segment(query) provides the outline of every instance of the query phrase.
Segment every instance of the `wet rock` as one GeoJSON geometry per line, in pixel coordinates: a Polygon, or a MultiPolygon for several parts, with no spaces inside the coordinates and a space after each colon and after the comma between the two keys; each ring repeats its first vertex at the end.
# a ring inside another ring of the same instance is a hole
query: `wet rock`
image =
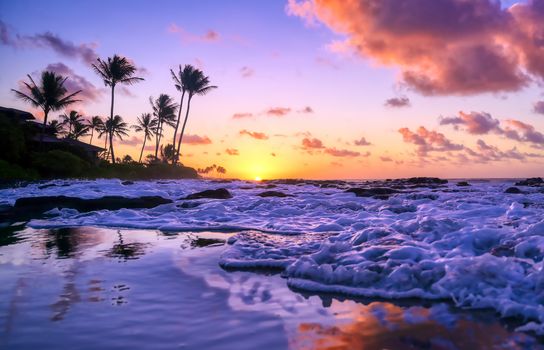
{"type": "Polygon", "coordinates": [[[464,181],[460,181],[462,182],[458,182],[456,185],[456,186],[463,187],[471,186],[468,182],[464,181]]]}
{"type": "Polygon", "coordinates": [[[172,203],[172,200],[163,198],[158,196],[146,196],[135,198],[129,198],[118,196],[108,196],[92,199],[84,199],[75,197],[59,196],[42,196],[38,197],[18,198],[10,211],[4,211],[0,213],[0,219],[4,216],[12,216],[12,218],[21,217],[30,217],[41,214],[47,211],[57,208],[61,209],[64,208],[76,209],[80,212],[86,212],[100,210],[118,210],[124,208],[152,208],[164,204],[172,203]]]}
{"type": "Polygon", "coordinates": [[[38,186],[38,189],[43,189],[58,186],[54,183],[50,183],[52,184],[46,184],[38,186]]]}
{"type": "Polygon", "coordinates": [[[414,193],[406,196],[407,199],[414,200],[420,200],[424,199],[437,200],[439,197],[440,196],[436,194],[418,193],[414,193]]]}
{"type": "Polygon", "coordinates": [[[405,182],[410,183],[408,184],[427,185],[434,185],[447,184],[448,180],[432,177],[413,177],[405,180],[405,182]]]}
{"type": "Polygon", "coordinates": [[[200,202],[185,202],[178,205],[177,206],[178,208],[187,209],[195,208],[204,203],[200,202]]]}
{"type": "Polygon", "coordinates": [[[358,197],[372,197],[376,199],[380,199],[385,200],[389,198],[393,194],[399,193],[400,191],[391,188],[379,187],[373,188],[350,188],[344,192],[349,192],[353,193],[358,197]]]}
{"type": "Polygon", "coordinates": [[[225,240],[210,238],[206,238],[198,237],[198,238],[192,241],[191,242],[191,247],[196,248],[208,247],[224,245],[226,242],[225,240]]]}
{"type": "Polygon", "coordinates": [[[544,186],[544,181],[543,179],[539,177],[534,177],[536,178],[529,178],[525,180],[519,181],[514,184],[517,186],[532,186],[536,187],[537,186],[544,186]]]}
{"type": "Polygon", "coordinates": [[[220,189],[208,190],[207,190],[188,195],[187,197],[180,199],[200,199],[204,198],[213,199],[228,199],[232,198],[232,196],[228,190],[223,188],[218,188],[220,189]]]}
{"type": "Polygon", "coordinates": [[[125,186],[129,185],[133,185],[135,183],[132,181],[124,181],[120,183],[125,186]]]}
{"type": "Polygon", "coordinates": [[[513,194],[521,194],[522,192],[519,188],[515,187],[511,187],[507,188],[504,192],[504,193],[513,194]]]}
{"type": "Polygon", "coordinates": [[[292,195],[286,194],[282,192],[278,191],[267,191],[257,194],[257,196],[264,197],[293,197],[292,195]]]}

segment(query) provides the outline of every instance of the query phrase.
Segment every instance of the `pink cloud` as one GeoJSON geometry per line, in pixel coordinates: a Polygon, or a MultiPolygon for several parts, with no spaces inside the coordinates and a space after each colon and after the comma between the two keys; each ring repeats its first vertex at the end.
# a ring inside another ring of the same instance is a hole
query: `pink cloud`
{"type": "Polygon", "coordinates": [[[493,118],[489,113],[481,112],[474,112],[466,113],[461,111],[457,117],[450,117],[440,118],[440,125],[453,125],[457,128],[460,124],[461,125],[465,126],[467,132],[470,134],[478,135],[490,133],[490,132],[503,133],[499,126],[500,122],[499,120],[493,118]]]}
{"type": "Polygon", "coordinates": [[[299,110],[298,109],[298,113],[310,114],[315,112],[314,111],[311,106],[307,106],[303,108],[299,110]]]}
{"type": "Polygon", "coordinates": [[[240,69],[240,73],[243,78],[247,78],[252,77],[255,73],[254,69],[250,67],[246,66],[245,66],[240,69]]]}
{"type": "Polygon", "coordinates": [[[302,148],[307,149],[320,149],[324,148],[322,141],[316,138],[308,139],[310,138],[304,138],[302,141],[302,148]]]}
{"type": "Polygon", "coordinates": [[[209,30],[204,33],[200,35],[191,33],[174,23],[173,23],[168,26],[167,30],[169,33],[176,34],[180,37],[181,41],[185,43],[206,42],[210,43],[219,41],[220,37],[219,33],[213,30],[209,30]]]}
{"type": "Polygon", "coordinates": [[[101,100],[106,90],[98,88],[84,77],[77,74],[69,67],[62,63],[58,62],[58,63],[49,64],[49,65],[45,67],[45,70],[52,71],[59,74],[63,75],[64,77],[68,77],[64,85],[69,92],[74,92],[80,90],[82,90],[80,94],[78,94],[77,98],[81,99],[83,103],[90,101],[95,102],[101,100]]]}
{"type": "Polygon", "coordinates": [[[534,112],[540,114],[544,114],[544,101],[539,101],[535,103],[533,109],[534,112]]]}
{"type": "Polygon", "coordinates": [[[365,137],[361,137],[359,140],[355,140],[354,143],[355,145],[360,146],[367,146],[371,145],[371,143],[367,141],[365,137]]]}
{"type": "Polygon", "coordinates": [[[403,141],[417,146],[417,153],[421,156],[426,156],[428,152],[436,151],[437,152],[458,151],[464,149],[463,145],[453,143],[452,141],[446,138],[444,134],[435,131],[431,131],[422,126],[421,126],[414,132],[407,128],[402,128],[398,130],[403,137],[403,141]]]}
{"type": "Polygon", "coordinates": [[[212,143],[211,139],[209,137],[205,136],[194,135],[188,134],[189,135],[184,135],[183,139],[183,143],[185,144],[198,145],[207,145],[212,143]]]}
{"type": "Polygon", "coordinates": [[[266,114],[270,116],[282,117],[290,113],[291,109],[292,108],[280,107],[273,107],[275,108],[271,108],[266,111],[266,114]]]}
{"type": "Polygon", "coordinates": [[[324,152],[332,156],[337,157],[356,157],[361,155],[360,152],[357,152],[345,149],[327,148],[326,148],[324,152]]]}
{"type": "MultiPolygon", "coordinates": [[[[129,146],[141,146],[143,142],[143,139],[139,137],[135,136],[133,136],[130,138],[116,141],[118,142],[118,143],[129,146]]],[[[154,147],[151,149],[154,150],[154,147]]]]}
{"type": "Polygon", "coordinates": [[[232,149],[228,148],[224,151],[229,155],[233,156],[237,156],[239,155],[239,151],[236,149],[232,149]]]}
{"type": "Polygon", "coordinates": [[[385,106],[395,108],[409,107],[410,105],[410,100],[406,97],[395,97],[393,98],[387,99],[384,104],[385,106]]]}
{"type": "Polygon", "coordinates": [[[233,113],[232,119],[240,119],[251,118],[255,116],[251,113],[235,113],[234,115],[233,113]]]}
{"type": "Polygon", "coordinates": [[[387,156],[380,156],[380,160],[383,162],[393,162],[393,159],[387,156]]]}
{"type": "Polygon", "coordinates": [[[327,26],[334,32],[344,36],[345,40],[336,42],[344,51],[348,49],[365,58],[369,58],[380,64],[399,67],[401,81],[409,87],[425,95],[467,95],[488,92],[500,92],[517,91],[528,84],[532,76],[544,80],[544,53],[542,49],[542,34],[544,30],[543,0],[521,1],[510,7],[502,6],[500,1],[490,0],[446,0],[434,1],[412,0],[362,0],[354,1],[332,0],[290,0],[285,11],[290,15],[301,17],[306,23],[313,24],[320,22],[327,26]]]}
{"type": "Polygon", "coordinates": [[[264,133],[260,132],[255,132],[249,131],[244,129],[239,132],[240,135],[246,135],[252,138],[259,140],[266,140],[270,137],[264,133]]]}

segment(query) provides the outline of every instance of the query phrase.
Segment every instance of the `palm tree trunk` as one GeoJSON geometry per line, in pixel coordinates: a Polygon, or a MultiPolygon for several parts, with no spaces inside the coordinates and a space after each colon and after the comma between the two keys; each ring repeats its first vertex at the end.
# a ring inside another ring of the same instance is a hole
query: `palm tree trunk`
{"type": "Polygon", "coordinates": [[[141,163],[141,161],[144,150],[146,142],[146,135],[144,135],[144,139],[141,151],[139,158],[139,163],[141,163]]]}
{"type": "Polygon", "coordinates": [[[40,140],[39,145],[40,145],[40,149],[42,148],[44,133],[45,135],[45,130],[48,117],[49,110],[48,109],[44,109],[44,120],[42,126],[42,128],[40,136],[40,140]]]}
{"type": "Polygon", "coordinates": [[[160,135],[162,132],[161,127],[162,129],[162,127],[160,120],[157,127],[156,140],[155,157],[156,159],[158,156],[158,152],[160,140],[160,135]]]}
{"type": "Polygon", "coordinates": [[[177,150],[175,154],[175,159],[178,159],[180,155],[180,149],[182,140],[184,133],[184,132],[188,118],[189,113],[190,109],[190,104],[192,99],[192,95],[190,94],[188,99],[188,103],[187,107],[186,114],[182,128],[179,139],[178,140],[178,145],[177,150]]]}
{"type": "Polygon", "coordinates": [[[94,132],[94,128],[92,129],[91,130],[91,135],[89,144],[92,145],[93,136],[94,132]]]}
{"type": "Polygon", "coordinates": [[[173,137],[173,141],[172,145],[174,148],[174,155],[172,161],[172,165],[176,164],[177,161],[175,145],[176,145],[176,141],[177,133],[179,126],[180,121],[181,119],[181,115],[185,91],[183,91],[179,107],[178,116],[174,133],[173,137]]]}
{"type": "MultiPolygon", "coordinates": [[[[114,150],[113,147],[113,130],[110,130],[109,136],[110,142],[110,150],[112,162],[112,164],[115,164],[114,150]]],[[[112,85],[111,100],[110,118],[110,122],[111,124],[113,120],[114,106],[114,91],[115,85],[112,85]]]]}

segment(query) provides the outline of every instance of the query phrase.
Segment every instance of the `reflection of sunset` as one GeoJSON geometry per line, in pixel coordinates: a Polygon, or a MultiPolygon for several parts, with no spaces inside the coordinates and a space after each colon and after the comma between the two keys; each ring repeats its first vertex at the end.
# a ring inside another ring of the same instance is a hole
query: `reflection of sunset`
{"type": "Polygon", "coordinates": [[[516,348],[509,339],[511,335],[497,322],[490,323],[476,322],[469,319],[455,316],[444,311],[445,319],[441,321],[440,316],[433,315],[432,309],[421,307],[402,308],[386,302],[374,302],[368,305],[357,304],[350,302],[335,302],[331,306],[332,312],[337,316],[338,322],[333,325],[329,325],[317,323],[303,323],[299,325],[298,332],[291,341],[292,348],[301,349],[320,349],[325,350],[356,349],[360,350],[424,348],[443,349],[441,348],[474,349],[493,348],[500,345],[509,344],[510,348],[516,348]]]}

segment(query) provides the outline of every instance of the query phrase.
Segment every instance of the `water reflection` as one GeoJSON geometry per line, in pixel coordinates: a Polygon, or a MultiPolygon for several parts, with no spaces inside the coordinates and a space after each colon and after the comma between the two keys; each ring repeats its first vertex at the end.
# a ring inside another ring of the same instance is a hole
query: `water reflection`
{"type": "Polygon", "coordinates": [[[470,349],[488,348],[539,349],[538,339],[512,331],[499,322],[493,314],[460,311],[445,303],[393,303],[385,301],[343,299],[337,296],[304,294],[291,291],[279,274],[261,274],[249,271],[225,271],[218,266],[218,256],[227,248],[224,244],[229,235],[220,233],[163,233],[159,231],[122,230],[82,227],[51,230],[11,230],[11,243],[0,246],[0,301],[0,343],[11,349],[106,348],[138,348],[273,349],[470,349]]]}

